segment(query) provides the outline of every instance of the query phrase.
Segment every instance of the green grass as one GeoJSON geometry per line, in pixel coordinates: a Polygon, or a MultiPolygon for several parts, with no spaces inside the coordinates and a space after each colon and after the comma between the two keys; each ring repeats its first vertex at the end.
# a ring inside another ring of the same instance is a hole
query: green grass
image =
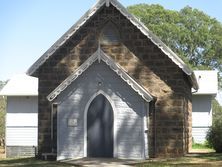
{"type": "Polygon", "coordinates": [[[144,163],[136,164],[137,167],[176,167],[174,166],[181,167],[194,167],[192,166],[199,167],[217,167],[222,166],[222,154],[212,153],[204,153],[200,154],[190,154],[184,157],[180,158],[162,159],[154,159],[154,160],[149,162],[149,161],[144,163]]]}
{"type": "Polygon", "coordinates": [[[193,149],[212,149],[206,144],[208,143],[202,143],[204,144],[198,143],[193,143],[192,148],[193,149]]]}
{"type": "Polygon", "coordinates": [[[222,161],[222,153],[208,153],[204,154],[199,154],[195,156],[195,157],[208,160],[211,161],[222,161]]]}
{"type": "MultiPolygon", "coordinates": [[[[132,165],[130,166],[145,167],[194,167],[192,166],[199,167],[217,167],[222,166],[222,154],[214,153],[207,153],[203,154],[190,154],[184,157],[178,158],[158,159],[152,159],[148,160],[145,162],[132,165]]],[[[20,159],[5,159],[0,160],[0,167],[69,167],[73,166],[74,167],[74,165],[70,164],[53,161],[46,161],[38,160],[34,158],[22,158],[20,159]]]]}
{"type": "Polygon", "coordinates": [[[65,164],[67,163],[62,163],[54,161],[46,161],[38,160],[34,158],[22,158],[18,159],[4,159],[0,160],[0,167],[70,167],[75,165],[65,164]]]}

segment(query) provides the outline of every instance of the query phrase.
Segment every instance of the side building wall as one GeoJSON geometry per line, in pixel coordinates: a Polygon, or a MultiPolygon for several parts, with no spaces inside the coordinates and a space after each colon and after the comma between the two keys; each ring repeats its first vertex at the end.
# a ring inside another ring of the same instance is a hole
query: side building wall
{"type": "Polygon", "coordinates": [[[211,107],[212,96],[210,95],[193,95],[192,100],[193,98],[193,110],[192,115],[193,119],[192,126],[192,131],[193,141],[196,143],[204,143],[206,136],[207,132],[212,124],[212,105],[211,107]]]}
{"type": "Polygon", "coordinates": [[[20,96],[16,97],[9,96],[8,98],[7,96],[7,104],[6,125],[6,157],[15,157],[30,156],[34,156],[36,150],[37,144],[38,122],[38,97],[24,97],[20,96]]]}

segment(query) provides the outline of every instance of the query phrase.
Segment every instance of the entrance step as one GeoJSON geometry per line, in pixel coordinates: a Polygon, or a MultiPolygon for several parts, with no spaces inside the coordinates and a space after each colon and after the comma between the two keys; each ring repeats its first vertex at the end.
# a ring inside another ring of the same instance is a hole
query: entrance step
{"type": "Polygon", "coordinates": [[[42,159],[45,160],[56,160],[56,158],[57,154],[55,153],[42,153],[42,159]]]}

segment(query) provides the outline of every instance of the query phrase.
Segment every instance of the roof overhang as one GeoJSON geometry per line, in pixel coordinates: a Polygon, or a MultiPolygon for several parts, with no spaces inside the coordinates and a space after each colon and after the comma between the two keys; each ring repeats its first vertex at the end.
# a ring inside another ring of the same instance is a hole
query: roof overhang
{"type": "Polygon", "coordinates": [[[67,78],[54,90],[47,96],[47,100],[52,101],[61,93],[70,85],[82,74],[95,62],[97,61],[100,63],[101,61],[105,62],[105,64],[109,66],[111,70],[112,70],[124,81],[136,92],[146,101],[149,102],[153,100],[153,97],[147,91],[147,90],[140,85],[123,70],[118,64],[114,62],[111,57],[107,56],[100,48],[90,57],[73,73],[67,78]]]}
{"type": "Polygon", "coordinates": [[[207,95],[216,96],[216,95],[218,92],[218,72],[215,70],[195,70],[194,73],[197,79],[197,80],[199,87],[198,91],[194,91],[193,95],[207,95]]]}
{"type": "Polygon", "coordinates": [[[108,7],[112,5],[123,15],[135,26],[149,39],[160,49],[180,68],[181,68],[184,73],[188,76],[192,86],[196,91],[198,88],[198,84],[195,76],[193,72],[176,54],[167,46],[154,34],[141,22],[134,16],[128,12],[126,8],[120,3],[116,0],[100,0],[90,9],[78,20],[76,24],[75,24],[53,45],[28,69],[27,74],[30,75],[34,75],[34,73],[38,70],[41,65],[45,63],[47,59],[48,59],[72,36],[94,15],[99,9],[105,5],[108,7]]]}
{"type": "Polygon", "coordinates": [[[32,77],[25,74],[19,74],[14,76],[13,76],[2,89],[0,92],[0,96],[38,96],[38,78],[32,77]]]}

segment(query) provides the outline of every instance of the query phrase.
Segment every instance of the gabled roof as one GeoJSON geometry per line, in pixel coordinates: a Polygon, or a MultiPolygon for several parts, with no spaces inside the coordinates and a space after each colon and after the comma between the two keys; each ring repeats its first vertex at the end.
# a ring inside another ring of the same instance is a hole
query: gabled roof
{"type": "Polygon", "coordinates": [[[52,101],[62,92],[71,84],[85,71],[96,61],[101,62],[101,61],[105,62],[105,64],[109,66],[111,70],[112,70],[123,80],[136,92],[145,100],[148,102],[152,101],[153,99],[153,97],[140,85],[132,78],[117,64],[99,48],[94,54],[90,57],[73,73],[67,78],[54,90],[47,96],[48,101],[52,101]]]}
{"type": "Polygon", "coordinates": [[[81,17],[79,21],[70,28],[59,40],[42,55],[28,70],[27,73],[29,75],[33,75],[44,62],[54,54],[57,50],[59,48],[72,36],[97,12],[101,7],[105,5],[109,7],[111,3],[116,9],[120,11],[122,15],[123,15],[135,26],[146,36],[172,60],[178,67],[182,69],[184,73],[188,75],[193,88],[197,90],[198,88],[198,84],[196,80],[195,76],[193,72],[176,54],[168,47],[155,35],[142,23],[135,17],[127,11],[125,7],[120,4],[117,0],[99,0],[96,4],[81,17]]]}
{"type": "Polygon", "coordinates": [[[11,78],[8,82],[3,88],[0,92],[0,95],[7,96],[38,96],[38,78],[32,77],[25,74],[20,74],[11,78]]]}

